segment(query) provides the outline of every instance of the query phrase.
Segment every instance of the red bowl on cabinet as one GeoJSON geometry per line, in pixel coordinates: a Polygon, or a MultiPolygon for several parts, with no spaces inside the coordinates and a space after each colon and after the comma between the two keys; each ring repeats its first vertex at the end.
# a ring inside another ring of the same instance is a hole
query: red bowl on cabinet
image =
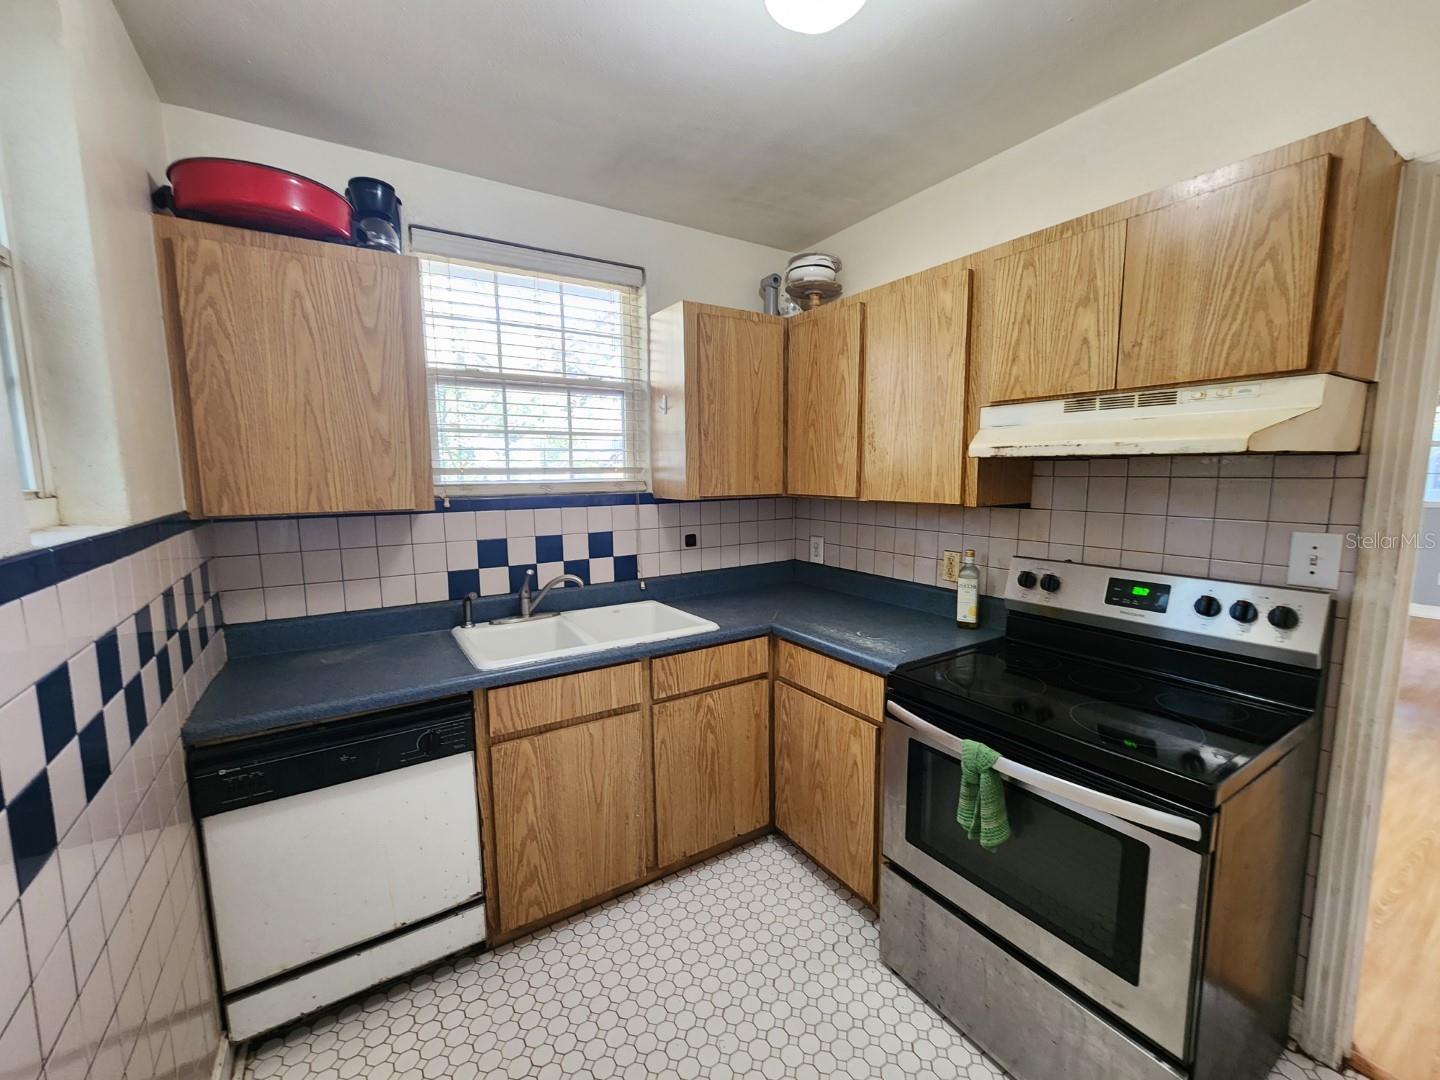
{"type": "Polygon", "coordinates": [[[181,216],[197,216],[220,223],[303,237],[347,243],[352,240],[352,208],[343,196],[324,185],[294,173],[263,164],[225,158],[197,157],[178,160],[170,165],[166,173],[173,189],[174,210],[181,216]]]}

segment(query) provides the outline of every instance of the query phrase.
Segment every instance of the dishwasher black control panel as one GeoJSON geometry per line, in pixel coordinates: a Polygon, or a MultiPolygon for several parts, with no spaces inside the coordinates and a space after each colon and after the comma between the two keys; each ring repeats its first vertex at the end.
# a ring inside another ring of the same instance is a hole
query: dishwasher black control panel
{"type": "Polygon", "coordinates": [[[321,724],[192,748],[187,756],[191,802],[195,817],[204,817],[346,783],[475,749],[472,701],[467,695],[326,722],[321,724]]]}

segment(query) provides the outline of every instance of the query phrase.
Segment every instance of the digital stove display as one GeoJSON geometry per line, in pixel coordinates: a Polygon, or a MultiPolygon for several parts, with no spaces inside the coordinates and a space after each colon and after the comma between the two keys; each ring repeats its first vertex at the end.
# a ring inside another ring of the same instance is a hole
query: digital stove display
{"type": "Polygon", "coordinates": [[[1111,605],[1164,613],[1167,609],[1171,590],[1170,585],[1129,579],[1109,578],[1105,602],[1111,605]]]}

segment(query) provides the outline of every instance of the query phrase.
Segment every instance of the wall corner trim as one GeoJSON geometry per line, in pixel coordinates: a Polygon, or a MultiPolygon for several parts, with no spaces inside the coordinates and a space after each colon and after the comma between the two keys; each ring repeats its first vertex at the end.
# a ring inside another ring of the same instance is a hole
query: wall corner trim
{"type": "MultiPolygon", "coordinates": [[[[1303,1051],[1337,1069],[1351,1051],[1385,770],[1409,610],[1394,598],[1410,596],[1415,552],[1408,544],[1360,551],[1346,643],[1332,769],[1329,781],[1303,1012],[1295,1034],[1303,1051]]],[[[1392,260],[1361,533],[1400,536],[1418,529],[1429,430],[1440,391],[1440,164],[1410,164],[1406,166],[1392,260]]]]}

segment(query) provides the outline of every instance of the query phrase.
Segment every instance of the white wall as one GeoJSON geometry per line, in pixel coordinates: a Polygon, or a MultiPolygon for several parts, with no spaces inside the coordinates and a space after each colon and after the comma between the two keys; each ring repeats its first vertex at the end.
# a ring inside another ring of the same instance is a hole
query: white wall
{"type": "Polygon", "coordinates": [[[815,245],[843,257],[845,286],[852,293],[1062,221],[1368,114],[1404,157],[1424,157],[1440,149],[1440,4],[1433,0],[1312,0],[1304,5],[834,235],[815,245]]]}
{"type": "Polygon", "coordinates": [[[161,180],[167,159],[157,94],[110,0],[61,0],[65,47],[71,74],[110,380],[111,407],[115,413],[120,461],[127,488],[127,514],[130,521],[142,521],[184,508],[152,224],[151,191],[161,180]]]}
{"type": "Polygon", "coordinates": [[[683,298],[758,310],[760,277],[783,268],[788,252],[640,216],[177,106],[162,106],[169,158],[208,155],[244,158],[295,170],[342,191],[351,175],[374,175],[393,183],[403,201],[406,221],[582,255],[641,265],[647,273],[647,299],[653,311],[683,298]]]}
{"type": "Polygon", "coordinates": [[[13,0],[6,8],[6,33],[0,37],[0,141],[5,157],[7,214],[51,482],[65,524],[120,525],[178,511],[183,505],[148,200],[150,177],[165,161],[159,102],[110,0],[13,0]]]}

